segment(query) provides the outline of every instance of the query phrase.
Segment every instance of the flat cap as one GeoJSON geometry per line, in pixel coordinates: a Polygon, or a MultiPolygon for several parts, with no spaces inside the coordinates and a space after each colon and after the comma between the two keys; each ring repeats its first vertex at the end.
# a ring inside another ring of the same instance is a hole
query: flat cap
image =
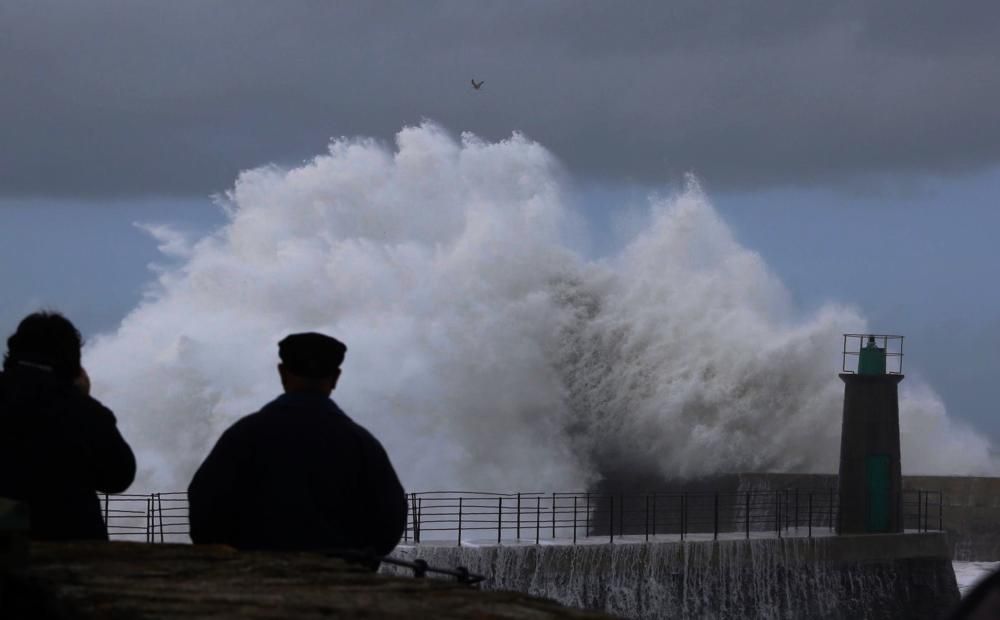
{"type": "Polygon", "coordinates": [[[346,345],[334,338],[320,333],[309,332],[289,335],[279,342],[279,357],[286,368],[294,374],[308,378],[321,378],[333,375],[343,362],[347,349],[346,345]]]}

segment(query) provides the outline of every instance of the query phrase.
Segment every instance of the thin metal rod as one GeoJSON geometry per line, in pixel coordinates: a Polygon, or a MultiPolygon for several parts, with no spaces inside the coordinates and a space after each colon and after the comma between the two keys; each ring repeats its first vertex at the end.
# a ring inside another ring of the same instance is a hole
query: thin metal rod
{"type": "Polygon", "coordinates": [[[624,496],[622,493],[619,497],[619,535],[624,537],[624,515],[625,507],[624,496]]]}
{"type": "Polygon", "coordinates": [[[794,514],[794,526],[796,533],[800,526],[799,513],[799,489],[800,488],[796,487],[794,497],[795,495],[794,514]]]}
{"type": "Polygon", "coordinates": [[[828,515],[828,520],[830,531],[834,531],[833,505],[834,505],[834,492],[831,487],[829,490],[828,515]]]}
{"type": "Polygon", "coordinates": [[[517,507],[516,526],[516,536],[519,541],[521,537],[521,494],[519,491],[517,494],[517,502],[516,509],[517,507]]]}
{"type": "Polygon", "coordinates": [[[681,495],[680,510],[680,521],[681,525],[680,532],[680,536],[681,540],[684,540],[686,531],[687,501],[686,503],[687,496],[686,492],[681,495]]]}
{"type": "Polygon", "coordinates": [[[536,539],[535,541],[538,546],[540,539],[540,496],[536,496],[536,539]]]}
{"type": "Polygon", "coordinates": [[[573,497],[573,540],[574,546],[577,542],[577,497],[575,494],[573,497]]]}
{"type": "Polygon", "coordinates": [[[614,543],[614,496],[610,495],[610,500],[609,521],[610,543],[614,543]]]}
{"type": "Polygon", "coordinates": [[[751,499],[751,495],[749,491],[746,494],[745,519],[746,538],[749,539],[750,535],[750,521],[751,499]]]}
{"type": "Polygon", "coordinates": [[[654,537],[656,536],[657,520],[656,510],[657,506],[657,494],[655,493],[653,494],[652,517],[652,533],[654,537]]]}
{"type": "Polygon", "coordinates": [[[943,532],[943,493],[939,491],[938,494],[938,509],[939,507],[938,516],[938,530],[943,532]]]}
{"type": "Polygon", "coordinates": [[[713,519],[714,523],[713,530],[713,540],[718,540],[719,528],[719,493],[715,491],[714,498],[714,502],[713,519]]]}
{"type": "Polygon", "coordinates": [[[551,520],[552,538],[555,539],[556,537],[556,494],[552,492],[552,501],[551,508],[552,512],[551,516],[551,520]]]}
{"type": "Polygon", "coordinates": [[[775,493],[775,529],[777,537],[781,538],[781,512],[780,491],[775,493]]]}
{"type": "Polygon", "coordinates": [[[645,542],[649,542],[649,496],[648,493],[645,497],[644,527],[645,542]]]}
{"type": "Polygon", "coordinates": [[[165,542],[164,537],[163,513],[162,504],[160,493],[157,493],[156,496],[159,520],[160,536],[160,541],[161,543],[165,542]]]}
{"type": "Polygon", "coordinates": [[[921,498],[921,491],[917,489],[917,511],[916,528],[918,532],[921,531],[921,509],[922,505],[921,498]]]}
{"type": "Polygon", "coordinates": [[[808,495],[808,535],[811,539],[812,535],[812,525],[813,499],[813,495],[811,491],[808,495]]]}

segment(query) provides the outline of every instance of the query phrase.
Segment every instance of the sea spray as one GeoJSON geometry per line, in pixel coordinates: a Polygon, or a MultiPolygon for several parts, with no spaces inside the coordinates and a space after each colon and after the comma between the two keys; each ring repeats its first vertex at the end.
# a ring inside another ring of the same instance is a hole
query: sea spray
{"type": "MultiPolygon", "coordinates": [[[[435,125],[428,123],[400,130],[393,147],[368,139],[335,139],[327,152],[294,169],[269,166],[243,172],[222,200],[227,224],[202,239],[185,241],[165,227],[149,228],[175,263],[160,270],[145,299],[115,331],[95,338],[85,352],[97,394],[119,414],[120,425],[140,457],[139,490],[181,490],[224,428],[277,395],[276,342],[290,331],[318,330],[337,336],[350,346],[335,400],[382,440],[409,490],[453,489],[526,490],[582,489],[612,470],[650,472],[670,478],[743,470],[835,471],[838,451],[842,387],[836,376],[842,333],[866,329],[858,310],[830,304],[803,318],[759,255],[739,244],[694,180],[680,193],[652,200],[650,223],[618,255],[594,261],[578,255],[567,241],[579,219],[565,201],[560,166],[544,148],[520,135],[492,144],[465,133],[457,140],[435,125]]],[[[949,419],[940,401],[927,386],[912,386],[901,394],[903,470],[914,473],[995,473],[987,442],[949,419]]]]}

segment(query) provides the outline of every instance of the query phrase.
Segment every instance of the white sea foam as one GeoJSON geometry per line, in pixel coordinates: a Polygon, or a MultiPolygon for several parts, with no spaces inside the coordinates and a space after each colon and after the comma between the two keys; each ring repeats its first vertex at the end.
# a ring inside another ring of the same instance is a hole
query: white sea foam
{"type": "MultiPolygon", "coordinates": [[[[491,144],[465,133],[459,141],[427,123],[400,131],[394,148],[371,140],[336,139],[327,153],[295,169],[264,167],[242,173],[223,201],[229,222],[210,236],[191,242],[162,227],[149,229],[177,264],[161,269],[146,301],[130,313],[115,332],[97,337],[85,352],[98,395],[118,413],[122,429],[139,453],[141,490],[181,489],[224,428],[278,394],[276,342],[288,332],[316,330],[335,335],[350,346],[342,382],[334,397],[356,419],[383,440],[408,489],[580,489],[606,470],[635,468],[672,477],[748,470],[835,471],[838,452],[842,385],[837,377],[842,332],[865,331],[865,321],[857,309],[830,305],[803,319],[758,254],[739,245],[693,179],[681,194],[651,201],[651,223],[615,257],[593,262],[574,253],[565,239],[578,220],[564,201],[559,165],[544,148],[519,135],[491,144]]],[[[929,387],[909,385],[901,399],[904,470],[910,473],[995,473],[987,442],[951,421],[929,387]]]]}

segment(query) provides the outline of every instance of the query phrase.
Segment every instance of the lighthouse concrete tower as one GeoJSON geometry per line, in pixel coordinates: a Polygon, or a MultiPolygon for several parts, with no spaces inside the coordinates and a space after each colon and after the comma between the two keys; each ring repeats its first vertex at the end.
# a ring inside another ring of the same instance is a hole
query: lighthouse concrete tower
{"type": "Polygon", "coordinates": [[[901,532],[903,528],[898,395],[898,385],[902,379],[902,336],[866,334],[846,334],[844,338],[843,371],[839,376],[845,384],[839,474],[839,499],[837,532],[843,534],[901,532]],[[848,368],[856,357],[856,370],[848,368]]]}

